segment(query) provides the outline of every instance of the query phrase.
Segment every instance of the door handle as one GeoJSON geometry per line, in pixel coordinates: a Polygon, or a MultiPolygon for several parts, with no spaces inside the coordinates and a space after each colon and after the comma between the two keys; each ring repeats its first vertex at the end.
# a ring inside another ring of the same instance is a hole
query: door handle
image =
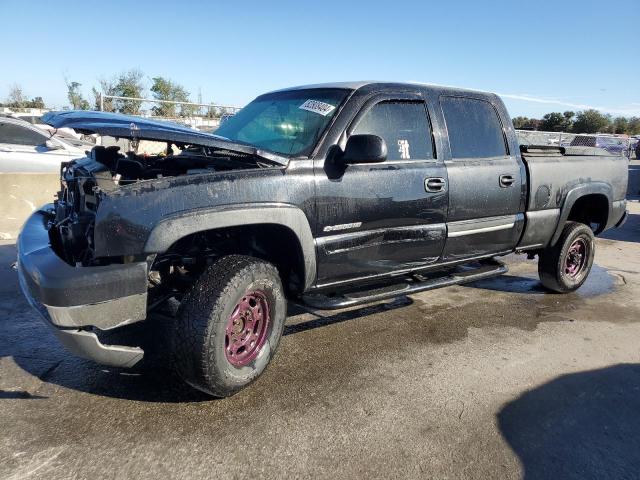
{"type": "Polygon", "coordinates": [[[425,179],[424,185],[426,191],[431,193],[444,191],[446,183],[445,179],[440,177],[429,178],[425,179]]]}
{"type": "Polygon", "coordinates": [[[499,179],[499,183],[502,188],[510,187],[515,181],[514,177],[510,175],[500,175],[499,179]]]}

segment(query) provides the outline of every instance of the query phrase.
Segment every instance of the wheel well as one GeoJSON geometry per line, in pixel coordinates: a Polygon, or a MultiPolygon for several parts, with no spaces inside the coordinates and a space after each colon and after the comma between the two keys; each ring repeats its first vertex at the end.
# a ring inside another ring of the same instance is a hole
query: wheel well
{"type": "Polygon", "coordinates": [[[304,290],[305,268],[303,252],[296,234],[286,226],[275,224],[254,224],[201,231],[186,236],[177,241],[164,253],[157,256],[154,266],[161,272],[171,266],[189,271],[193,278],[219,257],[232,254],[242,254],[256,257],[274,264],[279,272],[285,289],[291,293],[299,293],[304,290]]]}
{"type": "Polygon", "coordinates": [[[596,234],[603,231],[607,223],[609,211],[608,199],[605,195],[599,194],[590,194],[578,198],[573,205],[567,219],[569,221],[574,221],[585,224],[591,227],[596,234]]]}

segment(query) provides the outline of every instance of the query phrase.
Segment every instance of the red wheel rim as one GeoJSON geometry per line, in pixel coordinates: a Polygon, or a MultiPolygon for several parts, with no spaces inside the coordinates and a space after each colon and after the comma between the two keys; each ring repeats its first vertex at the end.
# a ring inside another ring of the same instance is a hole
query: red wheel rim
{"type": "Polygon", "coordinates": [[[247,365],[256,358],[266,343],[270,320],[269,304],[265,293],[261,291],[251,291],[246,293],[236,305],[227,322],[225,333],[225,352],[227,360],[236,367],[242,367],[247,365]]]}
{"type": "Polygon", "coordinates": [[[572,278],[576,278],[582,271],[586,263],[587,253],[587,244],[583,239],[579,238],[574,241],[569,248],[565,260],[565,274],[572,278]]]}

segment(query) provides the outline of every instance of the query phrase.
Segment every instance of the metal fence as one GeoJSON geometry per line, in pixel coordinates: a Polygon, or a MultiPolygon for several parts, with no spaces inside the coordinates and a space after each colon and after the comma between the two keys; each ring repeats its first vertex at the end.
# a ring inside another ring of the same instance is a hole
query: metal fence
{"type": "Polygon", "coordinates": [[[100,111],[131,111],[140,116],[172,121],[205,130],[216,128],[222,120],[237,113],[242,107],[209,103],[208,104],[192,102],[173,101],[99,94],[100,111]],[[170,106],[170,108],[161,108],[164,106],[170,106]]]}
{"type": "Polygon", "coordinates": [[[635,148],[637,140],[633,138],[601,133],[591,134],[579,134],[563,132],[529,131],[531,130],[516,130],[517,135],[521,144],[528,145],[537,145],[565,147],[590,147],[601,148],[613,153],[619,153],[631,158],[635,157],[635,148]]]}

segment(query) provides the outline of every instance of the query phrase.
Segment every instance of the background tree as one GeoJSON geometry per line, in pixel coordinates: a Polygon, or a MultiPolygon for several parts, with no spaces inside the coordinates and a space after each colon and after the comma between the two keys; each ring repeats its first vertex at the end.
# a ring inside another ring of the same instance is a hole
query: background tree
{"type": "MultiPolygon", "coordinates": [[[[144,93],[145,88],[143,83],[144,73],[137,69],[132,69],[120,74],[115,81],[114,90],[117,96],[142,98],[144,93]]],[[[140,114],[140,107],[142,102],[137,100],[118,100],[116,103],[118,111],[122,113],[136,115],[140,114]]]]}
{"type": "Polygon", "coordinates": [[[611,133],[620,134],[625,134],[629,133],[629,120],[624,117],[617,117],[613,119],[611,127],[611,133]]]}
{"type": "Polygon", "coordinates": [[[33,98],[25,104],[26,108],[32,108],[45,109],[46,107],[42,97],[38,96],[33,98]]]}
{"type": "Polygon", "coordinates": [[[575,133],[597,133],[606,131],[610,125],[611,120],[609,115],[605,115],[594,109],[590,109],[584,111],[578,112],[575,122],[574,122],[572,131],[575,133]]]}
{"type": "Polygon", "coordinates": [[[6,102],[8,107],[17,108],[25,108],[26,99],[24,95],[21,87],[17,84],[13,84],[10,88],[8,96],[6,102]]]}
{"type": "MultiPolygon", "coordinates": [[[[100,91],[95,87],[92,88],[92,94],[94,98],[94,110],[101,110],[101,95],[116,95],[115,79],[109,79],[103,78],[99,80],[100,87],[100,91]]],[[[102,99],[102,106],[105,112],[114,112],[116,111],[113,99],[107,98],[102,99]]]]}
{"type": "Polygon", "coordinates": [[[89,102],[85,99],[83,97],[80,91],[80,83],[75,81],[71,82],[65,80],[67,86],[68,94],[67,92],[69,102],[75,110],[88,110],[90,107],[89,102]]]}
{"type": "Polygon", "coordinates": [[[544,131],[548,131],[559,132],[564,130],[565,126],[565,117],[559,112],[552,112],[544,115],[540,124],[540,129],[544,131]]]}
{"type": "Polygon", "coordinates": [[[629,119],[628,126],[628,131],[627,133],[631,135],[640,135],[640,117],[632,117],[629,119]]]}
{"type": "Polygon", "coordinates": [[[524,130],[538,130],[541,120],[521,116],[513,118],[514,128],[524,130]]]}
{"type": "MultiPolygon", "coordinates": [[[[153,78],[153,84],[150,90],[156,100],[189,102],[189,94],[184,88],[184,87],[168,79],[159,76],[153,78]]],[[[171,104],[163,103],[153,107],[154,115],[168,117],[176,117],[176,104],[171,104]]],[[[184,110],[182,107],[181,109],[181,114],[184,110]]],[[[183,107],[187,107],[184,105],[180,105],[183,107]]]]}
{"type": "Polygon", "coordinates": [[[210,106],[207,107],[205,116],[208,118],[219,118],[223,116],[226,112],[227,109],[223,107],[215,107],[215,102],[211,102],[210,106]]]}
{"type": "Polygon", "coordinates": [[[564,125],[565,130],[563,131],[570,132],[573,127],[575,112],[571,111],[564,111],[563,114],[565,124],[564,125]]]}
{"type": "Polygon", "coordinates": [[[565,111],[564,113],[552,112],[544,115],[539,125],[539,129],[545,131],[551,131],[555,132],[568,131],[572,128],[575,113],[571,111],[565,111]]]}
{"type": "Polygon", "coordinates": [[[512,119],[513,124],[515,129],[524,129],[527,127],[525,126],[529,124],[529,117],[519,116],[512,119]]]}

